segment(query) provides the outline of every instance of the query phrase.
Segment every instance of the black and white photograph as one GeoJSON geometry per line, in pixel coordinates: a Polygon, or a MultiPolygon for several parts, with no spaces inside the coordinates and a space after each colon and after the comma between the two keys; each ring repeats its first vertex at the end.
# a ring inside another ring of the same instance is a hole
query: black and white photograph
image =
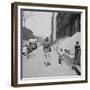
{"type": "Polygon", "coordinates": [[[22,54],[21,53],[22,61],[22,78],[28,78],[41,77],[45,77],[60,76],[81,75],[81,29],[81,25],[80,21],[81,17],[81,13],[80,12],[66,11],[50,12],[48,11],[38,11],[22,10],[22,18],[21,36],[22,44],[21,42],[22,54]]]}
{"type": "Polygon", "coordinates": [[[18,83],[21,84],[26,83],[24,84],[31,83],[44,83],[50,82],[48,83],[55,82],[63,82],[85,80],[86,60],[86,53],[85,49],[86,45],[85,42],[86,36],[86,23],[85,25],[86,19],[85,17],[86,13],[84,7],[78,9],[78,7],[76,8],[71,8],[69,7],[67,8],[63,6],[58,8],[54,7],[48,7],[30,6],[25,6],[21,5],[19,6],[18,7],[18,12],[17,16],[18,20],[17,19],[18,24],[17,28],[18,28],[17,32],[18,32],[18,71],[18,83]]]}

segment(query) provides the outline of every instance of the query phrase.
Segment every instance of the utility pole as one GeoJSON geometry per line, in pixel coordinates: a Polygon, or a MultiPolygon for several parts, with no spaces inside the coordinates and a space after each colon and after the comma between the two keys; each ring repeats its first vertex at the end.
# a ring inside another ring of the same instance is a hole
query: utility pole
{"type": "Polygon", "coordinates": [[[23,27],[27,27],[25,26],[26,24],[25,23],[29,16],[30,15],[26,16],[24,15],[24,11],[22,14],[23,26],[23,27]]]}

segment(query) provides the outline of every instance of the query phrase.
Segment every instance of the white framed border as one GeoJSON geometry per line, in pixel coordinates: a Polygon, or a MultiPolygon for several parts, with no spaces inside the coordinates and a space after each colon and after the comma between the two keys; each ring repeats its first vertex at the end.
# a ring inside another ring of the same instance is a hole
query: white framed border
{"type": "Polygon", "coordinates": [[[85,53],[85,38],[86,40],[85,35],[85,9],[76,9],[72,8],[74,9],[68,8],[60,8],[62,7],[58,8],[44,7],[30,6],[25,6],[19,5],[18,8],[18,84],[25,84],[40,83],[55,82],[62,82],[66,81],[64,82],[68,81],[72,81],[85,80],[85,57],[86,59],[85,55],[86,51],[85,53]],[[53,11],[51,10],[58,11],[56,10],[61,11],[59,10],[66,11],[73,11],[82,12],[81,15],[81,48],[82,52],[81,57],[81,74],[82,72],[81,76],[57,76],[55,77],[56,76],[52,77],[47,77],[33,78],[26,78],[22,79],[20,78],[21,76],[21,70],[20,72],[21,68],[21,62],[20,64],[21,56],[20,58],[21,52],[21,44],[20,46],[21,42],[21,37],[20,39],[21,35],[20,37],[21,33],[21,14],[20,16],[21,12],[21,9],[28,9],[32,10],[30,9],[34,10],[32,9],[39,10],[48,10],[53,11]]]}

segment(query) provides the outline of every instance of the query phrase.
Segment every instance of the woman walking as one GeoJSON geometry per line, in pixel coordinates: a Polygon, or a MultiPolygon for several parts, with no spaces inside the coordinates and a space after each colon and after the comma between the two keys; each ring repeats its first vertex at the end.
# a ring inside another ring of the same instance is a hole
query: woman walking
{"type": "Polygon", "coordinates": [[[50,63],[49,60],[51,56],[50,55],[51,49],[50,44],[48,36],[44,41],[43,46],[44,55],[46,60],[44,64],[47,66],[51,64],[50,63]]]}

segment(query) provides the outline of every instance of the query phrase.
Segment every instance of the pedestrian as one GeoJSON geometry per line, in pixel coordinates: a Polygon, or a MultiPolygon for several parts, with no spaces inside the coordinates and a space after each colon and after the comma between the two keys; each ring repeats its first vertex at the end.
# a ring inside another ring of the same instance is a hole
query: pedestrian
{"type": "Polygon", "coordinates": [[[51,49],[50,44],[48,36],[44,41],[43,46],[43,48],[45,59],[46,60],[44,64],[47,66],[51,64],[50,63],[49,60],[51,56],[50,55],[51,49]]]}
{"type": "Polygon", "coordinates": [[[76,41],[75,50],[75,55],[74,64],[79,65],[80,65],[80,57],[81,51],[79,43],[79,41],[76,41]]]}
{"type": "Polygon", "coordinates": [[[62,66],[63,54],[63,49],[61,48],[59,49],[57,45],[56,49],[58,57],[58,64],[61,64],[62,66]]]}

